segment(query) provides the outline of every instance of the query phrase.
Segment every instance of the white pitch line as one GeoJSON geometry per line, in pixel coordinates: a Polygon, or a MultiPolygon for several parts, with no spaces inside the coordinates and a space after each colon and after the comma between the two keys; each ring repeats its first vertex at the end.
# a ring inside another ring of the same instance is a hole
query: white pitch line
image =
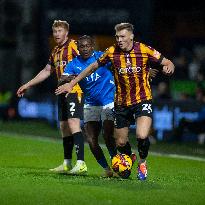
{"type": "MultiPolygon", "coordinates": [[[[149,154],[155,156],[167,157],[181,159],[185,159],[189,160],[200,161],[205,162],[205,158],[199,157],[190,156],[186,155],[172,154],[163,153],[157,152],[151,152],[150,150],[149,154]]],[[[21,135],[21,136],[18,134],[11,133],[5,132],[0,132],[0,135],[3,134],[9,135],[9,138],[12,134],[13,136],[14,137],[29,138],[27,137],[41,141],[45,141],[57,143],[61,142],[60,138],[58,139],[51,139],[53,138],[49,139],[48,137],[38,136],[27,135],[25,134],[26,135],[21,135]]],[[[100,144],[101,147],[106,148],[105,144],[100,144]]],[[[84,143],[86,144],[87,147],[88,145],[88,143],[84,143]]]]}
{"type": "Polygon", "coordinates": [[[185,159],[190,160],[201,161],[205,162],[205,158],[190,156],[186,155],[172,154],[167,154],[155,152],[149,152],[151,155],[156,156],[168,157],[172,158],[185,159]]]}

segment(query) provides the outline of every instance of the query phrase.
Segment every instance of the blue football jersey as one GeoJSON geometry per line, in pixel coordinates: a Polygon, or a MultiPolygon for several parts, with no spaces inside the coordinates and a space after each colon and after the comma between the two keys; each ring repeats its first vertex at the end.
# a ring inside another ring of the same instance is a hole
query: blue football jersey
{"type": "MultiPolygon", "coordinates": [[[[110,103],[114,101],[114,97],[115,89],[114,81],[112,73],[110,69],[111,64],[107,64],[107,65],[100,67],[93,73],[89,76],[80,81],[79,84],[85,96],[85,103],[90,105],[97,106],[102,106],[110,103]]],[[[77,75],[79,74],[89,65],[94,62],[104,53],[99,51],[94,51],[94,52],[91,57],[87,58],[89,59],[84,59],[80,56],[78,56],[68,63],[64,71],[63,75],[77,75]]]]}

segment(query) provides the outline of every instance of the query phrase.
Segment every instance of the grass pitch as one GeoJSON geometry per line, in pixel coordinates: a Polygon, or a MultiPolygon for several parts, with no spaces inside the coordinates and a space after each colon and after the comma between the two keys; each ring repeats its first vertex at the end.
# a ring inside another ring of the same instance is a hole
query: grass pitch
{"type": "MultiPolygon", "coordinates": [[[[62,162],[63,153],[61,141],[55,139],[41,138],[36,138],[32,137],[12,134],[0,133],[0,204],[3,205],[42,205],[78,205],[107,205],[111,204],[115,205],[154,204],[170,205],[179,204],[205,204],[205,162],[190,160],[171,158],[163,156],[153,156],[151,154],[148,158],[148,177],[147,181],[141,182],[136,179],[136,163],[132,170],[132,174],[130,178],[126,180],[115,178],[101,178],[102,170],[93,157],[87,145],[85,147],[85,158],[88,168],[88,176],[74,176],[50,173],[48,169],[56,166],[62,162]]],[[[106,157],[108,155],[105,149],[106,157]]]]}

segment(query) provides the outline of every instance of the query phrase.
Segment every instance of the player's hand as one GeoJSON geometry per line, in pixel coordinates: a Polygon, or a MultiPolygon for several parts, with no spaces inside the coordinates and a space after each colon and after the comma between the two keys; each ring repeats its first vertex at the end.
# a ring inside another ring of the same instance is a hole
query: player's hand
{"type": "Polygon", "coordinates": [[[23,97],[23,96],[28,88],[30,88],[26,85],[28,84],[25,84],[23,85],[18,89],[16,93],[18,97],[23,97]]]}
{"type": "Polygon", "coordinates": [[[163,66],[162,72],[166,75],[170,76],[171,75],[174,73],[174,67],[170,66],[163,66]]]}
{"type": "Polygon", "coordinates": [[[157,73],[158,75],[159,70],[157,69],[150,69],[149,72],[150,78],[152,78],[156,77],[157,73]]]}
{"type": "Polygon", "coordinates": [[[72,83],[66,83],[60,86],[55,90],[55,94],[58,95],[62,94],[63,93],[67,93],[66,96],[66,98],[68,94],[72,91],[73,87],[71,84],[72,83]]]}

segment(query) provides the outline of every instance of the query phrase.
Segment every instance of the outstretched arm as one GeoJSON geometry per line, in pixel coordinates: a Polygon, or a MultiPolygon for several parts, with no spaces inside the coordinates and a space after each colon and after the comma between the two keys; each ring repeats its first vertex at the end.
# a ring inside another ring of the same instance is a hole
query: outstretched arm
{"type": "Polygon", "coordinates": [[[169,60],[164,57],[162,60],[161,64],[163,67],[162,72],[166,75],[172,75],[174,73],[175,67],[173,63],[171,63],[173,62],[169,60]]]}
{"type": "Polygon", "coordinates": [[[97,61],[95,61],[95,62],[91,64],[84,70],[74,79],[69,83],[65,83],[65,84],[58,87],[55,92],[56,95],[60,95],[59,94],[67,92],[69,94],[72,90],[75,85],[84,78],[88,76],[92,73],[96,71],[99,66],[97,61]]]}
{"type": "Polygon", "coordinates": [[[28,89],[37,84],[38,84],[46,79],[51,75],[51,70],[52,72],[51,66],[48,64],[47,64],[44,69],[39,72],[35,77],[28,82],[23,85],[18,89],[16,94],[17,94],[18,97],[22,97],[28,89]]]}

